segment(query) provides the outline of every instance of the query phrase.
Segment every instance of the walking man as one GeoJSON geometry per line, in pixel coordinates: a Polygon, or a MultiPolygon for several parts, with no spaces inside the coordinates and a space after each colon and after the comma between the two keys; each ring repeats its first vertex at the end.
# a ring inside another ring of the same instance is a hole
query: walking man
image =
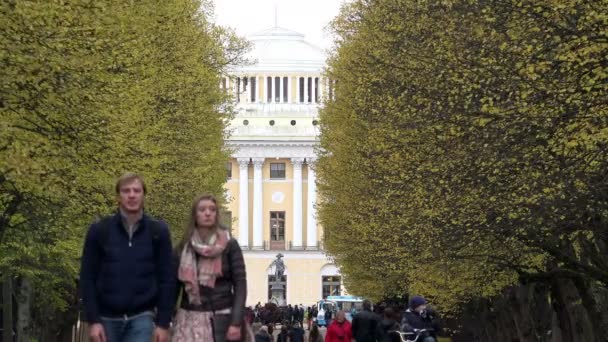
{"type": "Polygon", "coordinates": [[[163,222],[154,219],[144,213],[144,200],[146,189],[142,176],[128,173],[119,178],[115,187],[119,205],[117,214],[106,217],[90,226],[85,240],[81,265],[80,281],[84,307],[85,319],[89,324],[89,332],[90,340],[96,342],[169,342],[168,330],[175,301],[175,273],[172,264],[172,248],[168,226],[163,222]]]}
{"type": "Polygon", "coordinates": [[[352,334],[356,342],[375,342],[375,338],[376,330],[380,320],[379,316],[371,311],[371,302],[368,300],[364,300],[362,306],[363,306],[363,310],[355,315],[352,322],[352,334]]]}

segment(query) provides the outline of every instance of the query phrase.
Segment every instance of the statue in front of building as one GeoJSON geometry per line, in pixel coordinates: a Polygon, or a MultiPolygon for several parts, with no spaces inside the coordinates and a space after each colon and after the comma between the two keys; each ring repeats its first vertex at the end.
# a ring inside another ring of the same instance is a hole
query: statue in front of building
{"type": "Polygon", "coordinates": [[[276,259],[271,263],[271,267],[273,267],[274,265],[275,271],[274,270],[275,275],[275,280],[276,282],[280,282],[283,278],[284,273],[285,269],[285,265],[282,259],[283,255],[284,254],[281,253],[277,254],[276,259]]]}

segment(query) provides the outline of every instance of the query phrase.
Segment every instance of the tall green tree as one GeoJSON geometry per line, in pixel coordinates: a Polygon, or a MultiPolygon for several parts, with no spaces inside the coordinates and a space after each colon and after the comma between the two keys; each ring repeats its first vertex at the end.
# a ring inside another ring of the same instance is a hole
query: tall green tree
{"type": "Polygon", "coordinates": [[[20,297],[24,299],[19,311],[24,317],[20,332],[23,338],[36,335],[43,340],[56,335],[62,324],[70,326],[76,317],[68,308],[76,304],[75,291],[82,241],[87,226],[97,217],[111,213],[116,207],[113,183],[122,172],[131,171],[143,174],[151,190],[146,209],[169,223],[175,235],[179,235],[191,200],[196,193],[207,191],[221,195],[225,175],[224,161],[229,156],[223,147],[224,127],[231,114],[227,95],[219,90],[219,80],[229,63],[239,63],[247,44],[229,31],[210,22],[212,7],[208,1],[78,1],[5,1],[0,6],[0,24],[3,33],[0,38],[0,274],[14,281],[20,297]]]}
{"type": "MultiPolygon", "coordinates": [[[[324,227],[326,247],[343,269],[349,291],[376,298],[406,291],[427,294],[445,311],[457,313],[471,299],[498,296],[509,286],[533,280],[573,279],[589,285],[578,288],[583,293],[591,287],[606,288],[606,178],[607,114],[606,99],[606,2],[566,1],[361,1],[346,5],[334,23],[337,48],[329,63],[329,76],[336,81],[335,98],[328,101],[321,113],[321,158],[319,162],[320,220],[324,227]]],[[[589,307],[589,317],[598,311],[589,307]]]]}

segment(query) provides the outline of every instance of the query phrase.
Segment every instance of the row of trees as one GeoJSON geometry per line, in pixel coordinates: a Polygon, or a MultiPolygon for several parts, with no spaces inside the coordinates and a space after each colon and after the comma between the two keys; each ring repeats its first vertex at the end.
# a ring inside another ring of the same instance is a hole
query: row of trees
{"type": "Polygon", "coordinates": [[[341,266],[349,291],[377,299],[407,292],[425,294],[443,311],[468,323],[462,328],[482,341],[539,341],[601,341],[608,332],[607,300],[608,274],[608,1],[560,0],[458,0],[436,1],[392,0],[356,0],[344,7],[333,23],[337,47],[329,63],[328,74],[336,81],[335,100],[328,101],[321,113],[321,145],[318,171],[320,198],[319,216],[325,231],[325,247],[341,266]]]}
{"type": "Polygon", "coordinates": [[[78,261],[86,228],[96,217],[110,213],[116,205],[113,185],[118,175],[126,171],[142,173],[150,190],[146,204],[147,210],[170,223],[174,237],[179,237],[190,203],[196,194],[205,191],[221,194],[228,154],[223,146],[224,128],[231,113],[226,96],[217,85],[228,64],[240,63],[247,44],[231,32],[210,22],[212,7],[210,1],[186,0],[156,1],[75,0],[71,1],[3,1],[0,5],[0,203],[0,274],[13,285],[18,303],[20,341],[35,337],[49,342],[61,329],[74,323],[78,261]]]}

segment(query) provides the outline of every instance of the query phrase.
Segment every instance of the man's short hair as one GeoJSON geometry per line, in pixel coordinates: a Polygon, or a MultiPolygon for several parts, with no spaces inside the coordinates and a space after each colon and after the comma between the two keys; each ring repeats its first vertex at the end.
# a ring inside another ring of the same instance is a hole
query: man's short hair
{"type": "Polygon", "coordinates": [[[370,301],[366,299],[366,300],[363,301],[362,305],[364,310],[371,310],[372,305],[370,301]]]}
{"type": "Polygon", "coordinates": [[[115,189],[117,195],[121,193],[120,192],[121,187],[134,181],[137,180],[142,184],[143,192],[145,195],[146,193],[146,186],[142,176],[137,174],[128,172],[120,176],[116,183],[115,189]]]}

